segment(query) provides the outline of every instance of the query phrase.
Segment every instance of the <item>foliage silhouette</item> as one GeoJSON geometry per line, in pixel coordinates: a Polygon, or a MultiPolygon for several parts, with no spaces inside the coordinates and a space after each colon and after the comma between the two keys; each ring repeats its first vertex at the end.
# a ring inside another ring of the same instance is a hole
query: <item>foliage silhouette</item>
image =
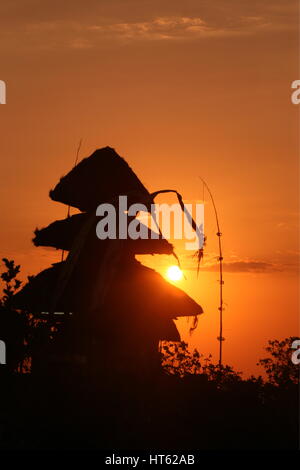
{"type": "Polygon", "coordinates": [[[9,260],[6,258],[1,258],[4,264],[6,269],[2,274],[1,272],[1,278],[3,282],[4,280],[5,285],[2,298],[0,300],[0,305],[3,307],[9,307],[11,303],[11,300],[13,296],[20,287],[22,283],[17,277],[20,271],[20,265],[15,265],[14,260],[9,260]]]}
{"type": "MultiPolygon", "coordinates": [[[[85,364],[72,368],[66,363],[59,373],[40,376],[30,365],[31,357],[43,354],[43,349],[52,342],[59,326],[49,319],[44,320],[29,312],[20,313],[12,308],[10,300],[21,284],[17,282],[20,269],[13,261],[3,259],[5,270],[1,275],[4,287],[0,305],[0,329],[8,346],[10,359],[5,375],[0,392],[0,428],[4,430],[0,438],[0,449],[108,449],[112,445],[121,449],[131,448],[144,449],[149,447],[163,449],[295,449],[298,445],[298,394],[297,379],[298,369],[290,360],[290,345],[294,337],[270,341],[267,350],[271,356],[258,361],[266,370],[266,381],[259,376],[245,379],[230,366],[223,366],[220,372],[219,364],[213,364],[211,355],[205,358],[197,350],[189,351],[187,343],[167,341],[160,343],[162,374],[147,381],[136,382],[129,374],[122,377],[107,375],[100,368],[98,373],[89,376],[83,375],[85,364]]],[[[108,359],[113,353],[113,347],[106,352],[108,359]]]]}
{"type": "Polygon", "coordinates": [[[293,341],[299,338],[291,336],[281,340],[268,340],[268,346],[264,349],[269,353],[269,357],[265,358],[259,360],[258,365],[260,365],[264,368],[268,378],[269,383],[273,384],[279,387],[287,387],[294,384],[299,385],[299,368],[291,360],[293,350],[291,348],[293,341]]]}
{"type": "Polygon", "coordinates": [[[7,363],[6,367],[9,372],[17,371],[20,364],[22,364],[25,358],[25,346],[24,341],[26,334],[26,316],[20,314],[13,309],[11,304],[14,295],[18,290],[21,285],[21,281],[17,277],[20,271],[20,265],[15,265],[15,261],[4,258],[2,259],[5,268],[0,277],[4,284],[2,298],[0,298],[0,322],[1,340],[5,341],[7,348],[7,363]]]}

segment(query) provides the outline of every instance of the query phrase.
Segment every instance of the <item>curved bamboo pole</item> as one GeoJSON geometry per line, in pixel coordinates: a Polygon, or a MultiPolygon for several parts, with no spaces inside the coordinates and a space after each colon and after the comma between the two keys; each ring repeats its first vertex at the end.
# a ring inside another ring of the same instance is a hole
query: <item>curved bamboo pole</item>
{"type": "Polygon", "coordinates": [[[217,338],[219,342],[219,367],[221,371],[222,365],[222,358],[223,352],[222,345],[225,338],[222,336],[223,332],[223,309],[224,311],[223,302],[223,287],[224,283],[223,278],[223,256],[221,238],[222,234],[220,228],[219,219],[214,199],[211,191],[206,182],[200,177],[203,184],[207,190],[210,196],[213,205],[215,216],[217,228],[217,232],[216,234],[218,237],[219,255],[218,259],[219,263],[219,273],[220,277],[219,282],[220,286],[219,293],[219,298],[220,298],[218,310],[219,310],[220,320],[219,336],[217,338]]]}

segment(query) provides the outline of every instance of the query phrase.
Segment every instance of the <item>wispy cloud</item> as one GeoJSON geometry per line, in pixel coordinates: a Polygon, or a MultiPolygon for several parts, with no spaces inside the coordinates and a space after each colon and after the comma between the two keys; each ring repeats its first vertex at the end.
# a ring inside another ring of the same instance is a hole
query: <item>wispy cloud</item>
{"type": "MultiPolygon", "coordinates": [[[[225,258],[223,262],[223,271],[230,273],[267,273],[290,272],[298,272],[299,266],[299,256],[295,253],[289,256],[285,253],[275,259],[251,259],[238,257],[235,255],[225,258]]],[[[215,253],[206,253],[204,259],[204,260],[201,264],[201,271],[216,272],[219,270],[218,255],[215,253]]],[[[197,269],[197,260],[183,253],[181,253],[180,259],[184,258],[183,268],[187,270],[194,271],[197,269]]]]}
{"type": "Polygon", "coordinates": [[[189,41],[221,37],[226,38],[295,30],[297,26],[295,4],[291,5],[276,0],[271,9],[269,2],[263,2],[243,5],[233,0],[228,1],[228,8],[224,9],[224,2],[214,2],[208,5],[199,5],[199,1],[191,2],[188,15],[179,15],[181,8],[178,2],[171,1],[162,6],[160,2],[151,8],[142,0],[133,4],[131,9],[125,8],[124,3],[113,1],[105,6],[95,1],[91,1],[91,8],[83,8],[82,3],[75,1],[70,16],[67,9],[54,8],[53,2],[46,1],[41,10],[38,3],[32,0],[32,11],[24,10],[24,15],[16,16],[14,8],[8,7],[4,9],[0,6],[0,40],[1,48],[13,49],[17,47],[32,49],[81,49],[96,48],[118,44],[146,41],[162,41],[166,42],[189,41]],[[154,17],[152,11],[158,11],[154,17]]]}
{"type": "Polygon", "coordinates": [[[137,22],[115,23],[108,25],[95,25],[90,27],[89,30],[104,34],[114,35],[116,37],[130,40],[178,40],[188,38],[214,36],[229,33],[221,28],[216,28],[209,25],[201,18],[197,17],[183,17],[175,16],[173,17],[158,17],[147,21],[137,22]]]}
{"type": "Polygon", "coordinates": [[[178,40],[226,36],[247,35],[262,32],[274,31],[284,29],[286,25],[271,21],[270,18],[266,18],[262,16],[243,16],[237,17],[228,22],[225,21],[221,22],[207,21],[200,17],[176,16],[157,17],[146,21],[138,22],[133,22],[115,23],[107,25],[93,25],[88,29],[102,33],[114,35],[124,39],[139,40],[178,40]]]}
{"type": "MultiPolygon", "coordinates": [[[[271,263],[260,261],[233,261],[231,262],[227,262],[223,263],[223,268],[224,272],[235,273],[262,273],[275,272],[279,272],[284,270],[282,266],[271,263]]],[[[219,266],[216,262],[215,264],[201,266],[203,271],[218,271],[219,266]]]]}

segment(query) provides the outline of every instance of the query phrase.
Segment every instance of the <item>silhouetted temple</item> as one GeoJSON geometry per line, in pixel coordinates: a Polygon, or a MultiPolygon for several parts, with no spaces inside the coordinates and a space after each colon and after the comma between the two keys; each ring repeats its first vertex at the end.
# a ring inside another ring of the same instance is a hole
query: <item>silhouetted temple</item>
{"type": "Polygon", "coordinates": [[[33,241],[36,246],[48,246],[69,252],[66,260],[54,264],[31,279],[14,298],[15,307],[28,312],[50,325],[53,331],[53,337],[37,344],[32,359],[32,371],[46,369],[63,371],[64,367],[83,370],[87,373],[103,373],[126,374],[153,373],[159,366],[158,344],[160,340],[180,341],[180,337],[173,319],[184,316],[196,316],[202,313],[201,307],[180,289],[168,283],[155,271],[144,266],[134,258],[137,254],[173,254],[173,246],[160,235],[158,239],[110,239],[100,240],[96,235],[96,226],[99,221],[95,211],[99,204],[106,203],[117,205],[119,195],[127,195],[129,204],[144,203],[149,210],[153,198],[128,165],[112,148],[107,147],[96,151],[89,157],[84,159],[65,176],[50,193],[51,199],[79,209],[81,213],[52,223],[47,227],[36,231],[33,241]]]}

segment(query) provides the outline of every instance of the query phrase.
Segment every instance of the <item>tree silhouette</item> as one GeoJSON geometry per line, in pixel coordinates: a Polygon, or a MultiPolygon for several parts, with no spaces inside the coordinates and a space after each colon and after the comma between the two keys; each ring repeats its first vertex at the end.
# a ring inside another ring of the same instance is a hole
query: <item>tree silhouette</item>
{"type": "Polygon", "coordinates": [[[1,273],[1,280],[4,282],[3,293],[0,299],[0,323],[1,339],[5,342],[7,349],[7,371],[13,373],[22,369],[26,354],[26,332],[28,327],[26,315],[18,312],[12,307],[12,300],[14,295],[18,290],[22,283],[17,277],[20,271],[20,265],[15,265],[14,260],[10,260],[6,258],[2,258],[3,264],[4,262],[5,271],[1,273]]]}
{"type": "Polygon", "coordinates": [[[212,354],[205,358],[195,348],[192,353],[188,348],[188,344],[183,341],[177,342],[164,341],[161,346],[161,356],[162,366],[166,373],[170,375],[174,375],[182,378],[187,376],[196,375],[200,375],[207,380],[215,383],[219,386],[229,385],[241,381],[241,372],[235,371],[232,366],[226,365],[214,364],[212,361],[212,354]]]}
{"type": "Polygon", "coordinates": [[[268,340],[268,346],[264,349],[269,353],[270,357],[264,358],[259,360],[258,365],[260,365],[264,368],[270,383],[277,386],[284,387],[290,386],[292,384],[299,384],[299,366],[297,366],[292,362],[291,358],[293,350],[291,347],[293,342],[299,338],[296,337],[288,337],[282,340],[268,340]]]}
{"type": "Polygon", "coordinates": [[[191,353],[188,348],[188,344],[183,341],[178,342],[164,341],[161,345],[161,358],[162,366],[167,374],[174,375],[181,377],[193,374],[200,374],[201,372],[200,353],[196,349],[191,353]]]}
{"type": "Polygon", "coordinates": [[[17,277],[20,271],[20,265],[15,265],[14,260],[9,260],[6,258],[1,258],[7,270],[1,273],[1,278],[3,282],[4,280],[5,285],[2,298],[0,300],[0,305],[3,307],[10,307],[11,301],[13,296],[20,287],[22,283],[17,277]]]}

